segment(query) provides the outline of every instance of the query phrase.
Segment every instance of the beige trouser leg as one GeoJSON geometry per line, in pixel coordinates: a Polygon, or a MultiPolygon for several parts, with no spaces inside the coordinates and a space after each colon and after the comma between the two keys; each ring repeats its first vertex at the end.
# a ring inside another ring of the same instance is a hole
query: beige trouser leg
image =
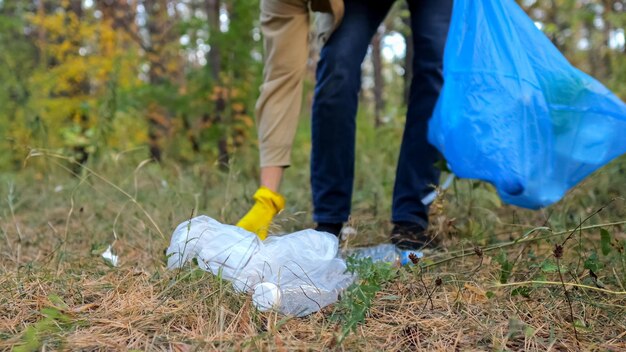
{"type": "Polygon", "coordinates": [[[290,165],[291,149],[299,118],[302,102],[303,82],[308,56],[309,14],[306,0],[261,0],[261,29],[264,37],[265,57],[264,80],[256,106],[256,114],[259,142],[261,167],[281,166],[285,167],[290,165]]]}

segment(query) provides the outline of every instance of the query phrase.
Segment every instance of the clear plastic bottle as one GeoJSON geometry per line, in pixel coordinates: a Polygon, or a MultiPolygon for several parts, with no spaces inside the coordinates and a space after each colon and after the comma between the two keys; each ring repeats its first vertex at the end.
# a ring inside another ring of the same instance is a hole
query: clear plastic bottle
{"type": "Polygon", "coordinates": [[[423,257],[423,253],[419,251],[400,250],[395,245],[387,243],[377,245],[368,247],[362,247],[350,249],[343,253],[345,257],[352,256],[359,258],[371,258],[373,262],[381,262],[390,263],[396,265],[405,265],[410,263],[409,254],[414,253],[420,258],[423,257]]]}
{"type": "Polygon", "coordinates": [[[278,310],[283,314],[301,317],[318,311],[322,308],[334,303],[338,301],[340,294],[346,288],[329,290],[307,285],[296,287],[290,287],[281,290],[282,297],[278,306],[278,310]]]}

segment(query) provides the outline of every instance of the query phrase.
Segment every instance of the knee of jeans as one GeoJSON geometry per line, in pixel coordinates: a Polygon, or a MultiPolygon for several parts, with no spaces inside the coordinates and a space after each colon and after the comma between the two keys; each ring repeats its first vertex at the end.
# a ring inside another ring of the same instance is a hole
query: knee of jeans
{"type": "Polygon", "coordinates": [[[330,92],[358,90],[360,86],[361,68],[361,62],[357,59],[352,58],[342,50],[330,50],[322,53],[318,65],[317,74],[318,88],[323,87],[325,92],[330,92]]]}

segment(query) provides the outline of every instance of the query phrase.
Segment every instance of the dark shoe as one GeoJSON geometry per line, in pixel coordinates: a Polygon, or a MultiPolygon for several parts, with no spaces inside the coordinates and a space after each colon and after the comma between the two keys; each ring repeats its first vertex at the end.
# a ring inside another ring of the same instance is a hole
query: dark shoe
{"type": "Polygon", "coordinates": [[[438,240],[429,236],[423,226],[413,223],[395,223],[390,238],[392,243],[400,250],[418,251],[423,252],[432,251],[438,249],[440,244],[438,240]]]}
{"type": "Polygon", "coordinates": [[[330,233],[338,237],[342,229],[343,225],[342,223],[319,223],[315,229],[317,231],[330,233]]]}

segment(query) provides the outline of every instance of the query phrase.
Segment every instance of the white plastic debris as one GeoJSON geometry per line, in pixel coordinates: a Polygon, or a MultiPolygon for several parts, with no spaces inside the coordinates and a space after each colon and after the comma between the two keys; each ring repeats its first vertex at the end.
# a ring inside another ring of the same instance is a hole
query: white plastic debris
{"type": "Polygon", "coordinates": [[[255,286],[252,297],[253,301],[258,309],[261,311],[266,311],[270,310],[274,308],[279,308],[281,300],[281,293],[279,289],[275,284],[269,282],[265,282],[255,286]]]}
{"type": "Polygon", "coordinates": [[[196,257],[200,268],[220,275],[225,279],[231,281],[238,291],[254,291],[253,302],[261,311],[276,308],[282,313],[299,316],[307,315],[337,301],[339,294],[353,282],[353,276],[346,272],[346,262],[338,256],[338,239],[334,235],[309,229],[281,236],[271,236],[263,242],[256,235],[235,226],[222,224],[207,216],[198,216],[179,225],[174,232],[167,252],[169,269],[177,268],[196,257]]]}
{"type": "Polygon", "coordinates": [[[109,245],[106,250],[106,251],[101,254],[102,258],[113,267],[117,267],[118,263],[118,256],[114,254],[113,254],[111,245],[109,245]]]}

